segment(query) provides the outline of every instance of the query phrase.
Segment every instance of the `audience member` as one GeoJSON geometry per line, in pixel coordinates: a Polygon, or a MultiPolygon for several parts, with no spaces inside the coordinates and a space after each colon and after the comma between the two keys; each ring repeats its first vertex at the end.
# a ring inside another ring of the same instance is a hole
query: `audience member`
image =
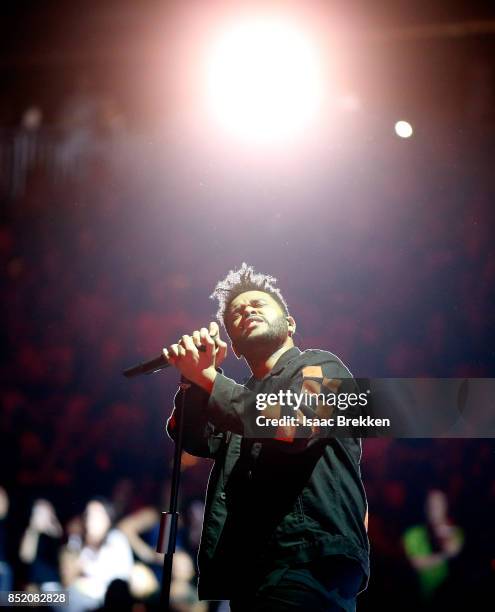
{"type": "Polygon", "coordinates": [[[427,495],[425,504],[426,522],[409,528],[404,534],[403,539],[404,549],[409,560],[416,573],[419,582],[420,592],[425,602],[433,602],[433,609],[439,609],[438,605],[441,598],[439,594],[441,587],[448,581],[450,561],[459,555],[463,546],[463,533],[461,529],[453,524],[448,514],[448,504],[446,495],[440,490],[430,490],[427,495]]]}
{"type": "Polygon", "coordinates": [[[8,559],[7,540],[7,518],[9,510],[9,498],[6,489],[0,485],[0,591],[7,591],[12,589],[12,570],[8,559]]]}
{"type": "Polygon", "coordinates": [[[34,502],[29,524],[25,531],[21,540],[19,552],[20,559],[29,566],[28,581],[31,586],[42,591],[60,589],[60,578],[58,566],[58,556],[63,534],[63,529],[57,517],[55,509],[52,503],[45,499],[39,499],[34,502]]]}
{"type": "Polygon", "coordinates": [[[94,610],[103,604],[106,591],[112,581],[118,579],[128,581],[131,574],[133,562],[131,549],[126,537],[121,531],[112,528],[113,518],[113,509],[107,501],[101,498],[95,498],[88,502],[84,515],[84,537],[81,550],[74,560],[77,568],[77,577],[69,589],[70,594],[68,612],[82,612],[86,610],[94,610]]]}

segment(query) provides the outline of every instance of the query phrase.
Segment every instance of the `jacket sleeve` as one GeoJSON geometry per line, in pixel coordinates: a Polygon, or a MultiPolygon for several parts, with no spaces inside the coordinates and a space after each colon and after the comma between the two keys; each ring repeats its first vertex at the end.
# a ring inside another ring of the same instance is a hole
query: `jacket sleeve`
{"type": "Polygon", "coordinates": [[[214,458],[224,437],[224,433],[217,431],[213,424],[209,422],[206,410],[209,396],[202,388],[183,380],[174,398],[174,408],[167,422],[166,429],[169,437],[175,441],[178,428],[183,396],[184,398],[184,411],[183,444],[184,450],[191,454],[199,457],[214,458]]]}
{"type": "MultiPolygon", "coordinates": [[[[294,373],[281,391],[285,393],[290,391],[292,399],[296,396],[303,400],[296,408],[295,401],[289,406],[286,393],[282,401],[261,410],[257,403],[260,395],[221,374],[217,375],[206,409],[209,421],[220,431],[228,431],[252,438],[267,438],[266,442],[270,442],[282,450],[291,453],[302,452],[316,441],[328,437],[335,437],[337,430],[332,427],[313,425],[305,425],[305,419],[316,419],[321,422],[341,414],[351,417],[357,415],[360,410],[358,406],[348,407],[344,410],[337,405],[330,405],[321,398],[335,397],[342,393],[353,394],[358,398],[360,391],[350,371],[336,358],[314,365],[302,365],[294,373]],[[260,414],[270,418],[279,419],[284,416],[295,416],[299,422],[298,426],[289,427],[272,426],[260,427],[255,420],[260,414]]],[[[338,428],[338,436],[355,437],[355,432],[344,428],[338,428]]]]}

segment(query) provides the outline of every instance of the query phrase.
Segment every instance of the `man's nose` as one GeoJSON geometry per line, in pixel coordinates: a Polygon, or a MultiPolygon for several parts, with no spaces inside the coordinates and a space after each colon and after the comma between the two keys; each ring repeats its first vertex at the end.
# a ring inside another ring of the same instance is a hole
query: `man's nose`
{"type": "Polygon", "coordinates": [[[256,313],[256,309],[252,306],[248,305],[244,308],[244,310],[243,314],[244,318],[248,318],[251,315],[256,313]]]}

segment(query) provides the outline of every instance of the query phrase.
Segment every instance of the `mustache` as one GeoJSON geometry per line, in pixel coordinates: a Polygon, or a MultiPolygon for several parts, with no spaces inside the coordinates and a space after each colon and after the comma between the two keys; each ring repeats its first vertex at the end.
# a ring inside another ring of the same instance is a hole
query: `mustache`
{"type": "Polygon", "coordinates": [[[266,322],[266,320],[263,316],[259,315],[250,315],[250,316],[243,320],[243,327],[245,327],[249,322],[254,321],[266,322]]]}

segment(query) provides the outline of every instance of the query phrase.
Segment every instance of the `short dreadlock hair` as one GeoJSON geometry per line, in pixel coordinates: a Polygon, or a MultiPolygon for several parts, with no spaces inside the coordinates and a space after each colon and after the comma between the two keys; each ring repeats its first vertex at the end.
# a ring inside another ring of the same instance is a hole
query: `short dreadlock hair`
{"type": "Polygon", "coordinates": [[[218,300],[218,309],[216,314],[218,321],[225,326],[225,315],[226,309],[232,300],[242,293],[249,291],[261,291],[270,295],[279,304],[286,315],[289,315],[288,306],[279,289],[275,286],[277,279],[269,275],[255,272],[254,268],[243,262],[241,266],[238,270],[230,270],[225,279],[218,282],[210,298],[218,300]]]}

